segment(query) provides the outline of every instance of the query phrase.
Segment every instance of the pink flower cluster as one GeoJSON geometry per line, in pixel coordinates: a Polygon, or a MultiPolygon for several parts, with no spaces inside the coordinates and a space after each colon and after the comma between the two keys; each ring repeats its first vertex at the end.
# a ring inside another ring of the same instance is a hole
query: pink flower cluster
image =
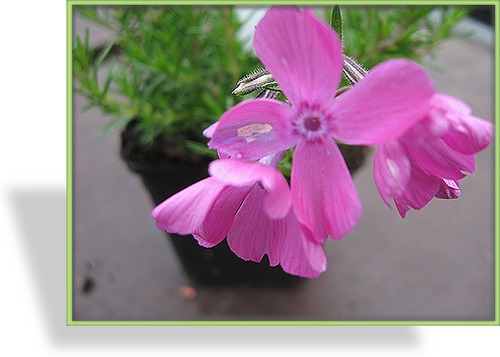
{"type": "Polygon", "coordinates": [[[460,195],[459,180],[475,170],[474,154],[485,148],[492,141],[493,129],[491,123],[472,116],[470,108],[459,100],[436,92],[434,84],[420,66],[408,60],[389,60],[375,67],[357,85],[335,98],[341,78],[343,62],[342,46],[336,32],[316,18],[312,11],[293,8],[271,8],[258,25],[254,37],[254,48],[260,60],[273,76],[288,99],[290,104],[271,99],[246,100],[228,111],[204,133],[210,138],[209,147],[219,151],[221,159],[211,163],[209,169],[210,177],[183,190],[156,207],[153,214],[159,228],[172,233],[192,234],[203,247],[212,247],[226,238],[230,248],[239,258],[259,262],[266,253],[272,266],[280,264],[287,273],[305,277],[316,277],[326,269],[327,264],[322,245],[328,236],[337,240],[352,230],[361,217],[361,204],[350,173],[335,141],[355,145],[375,146],[374,179],[382,198],[389,207],[391,198],[402,218],[410,208],[419,210],[433,198],[456,198],[460,195]],[[284,151],[294,148],[290,185],[276,168],[284,151]]]}

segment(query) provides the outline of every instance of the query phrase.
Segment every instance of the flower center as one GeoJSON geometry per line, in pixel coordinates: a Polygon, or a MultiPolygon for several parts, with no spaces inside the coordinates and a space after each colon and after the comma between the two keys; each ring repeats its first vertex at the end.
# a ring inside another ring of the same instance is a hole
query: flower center
{"type": "Polygon", "coordinates": [[[304,128],[309,131],[316,131],[321,127],[321,123],[318,116],[312,116],[304,118],[304,128]]]}
{"type": "Polygon", "coordinates": [[[309,141],[320,140],[330,135],[331,118],[329,114],[316,107],[306,107],[296,113],[297,115],[294,121],[294,129],[297,134],[309,141]]]}

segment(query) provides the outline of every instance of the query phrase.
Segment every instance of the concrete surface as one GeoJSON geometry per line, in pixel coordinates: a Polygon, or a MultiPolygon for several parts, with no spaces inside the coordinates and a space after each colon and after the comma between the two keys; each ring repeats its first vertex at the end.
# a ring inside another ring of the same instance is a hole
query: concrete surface
{"type": "MultiPolygon", "coordinates": [[[[183,272],[175,255],[163,232],[158,230],[150,216],[153,206],[138,176],[130,172],[119,156],[119,136],[115,135],[97,142],[98,133],[108,119],[95,109],[82,113],[86,100],[76,95],[73,100],[73,320],[78,321],[118,320],[122,321],[159,320],[333,320],[494,320],[494,144],[477,156],[477,172],[462,181],[462,196],[456,201],[434,200],[421,211],[411,211],[404,220],[384,205],[373,182],[371,158],[366,166],[355,175],[355,182],[363,204],[363,216],[357,227],[339,242],[328,241],[325,246],[329,267],[321,276],[292,289],[250,288],[245,286],[230,288],[203,288],[192,285],[183,272]]],[[[475,115],[494,121],[494,51],[492,46],[475,40],[453,40],[444,45],[428,68],[440,91],[457,97],[470,104],[475,115]]],[[[81,32],[85,24],[75,19],[75,32],[81,32]]]]}

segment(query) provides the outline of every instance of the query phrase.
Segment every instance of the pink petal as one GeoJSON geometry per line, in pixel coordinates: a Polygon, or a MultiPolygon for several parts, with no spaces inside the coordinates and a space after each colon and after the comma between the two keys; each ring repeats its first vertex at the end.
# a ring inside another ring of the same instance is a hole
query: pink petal
{"type": "Polygon", "coordinates": [[[305,229],[305,233],[314,241],[321,243],[327,238],[329,233],[333,239],[339,239],[353,228],[361,217],[361,204],[348,169],[338,147],[330,140],[323,141],[308,141],[300,142],[294,153],[291,180],[292,194],[294,211],[299,221],[305,229]]]}
{"type": "Polygon", "coordinates": [[[203,131],[203,135],[208,138],[212,138],[213,135],[219,124],[219,121],[216,122],[212,124],[207,128],[203,131]]]}
{"type": "Polygon", "coordinates": [[[452,180],[442,179],[440,182],[440,186],[438,191],[435,195],[434,197],[442,199],[456,199],[460,196],[461,192],[460,187],[458,181],[452,180]]]}
{"type": "Polygon", "coordinates": [[[313,241],[307,238],[302,231],[300,224],[292,210],[286,220],[285,238],[283,242],[280,258],[280,262],[281,266],[285,272],[295,275],[308,278],[315,278],[327,269],[327,262],[324,251],[321,244],[313,241]]]}
{"type": "Polygon", "coordinates": [[[276,152],[285,150],[293,146],[297,140],[295,136],[291,135],[290,121],[294,114],[291,107],[282,102],[268,99],[253,99],[241,103],[228,110],[221,118],[217,127],[213,133],[209,133],[212,137],[208,144],[209,148],[217,149],[232,157],[250,160],[256,160],[269,154],[276,152]]]}
{"type": "Polygon", "coordinates": [[[203,247],[212,247],[221,242],[227,234],[233,222],[235,213],[250,190],[252,186],[242,187],[232,187],[212,177],[209,177],[190,186],[174,195],[159,205],[153,210],[152,215],[157,222],[158,228],[174,233],[185,235],[192,234],[203,247]]]}
{"type": "Polygon", "coordinates": [[[493,125],[489,122],[471,115],[471,110],[469,106],[456,98],[439,93],[434,95],[431,101],[432,108],[430,112],[430,117],[434,123],[446,123],[447,127],[445,131],[439,134],[449,147],[457,151],[466,154],[473,154],[479,152],[490,144],[493,138],[493,125]]]}
{"type": "Polygon", "coordinates": [[[486,148],[491,142],[493,138],[493,124],[480,118],[469,116],[465,118],[456,118],[451,124],[449,131],[441,137],[452,149],[465,154],[474,154],[486,148]]]}
{"type": "Polygon", "coordinates": [[[229,155],[219,150],[217,151],[218,153],[218,155],[220,159],[229,159],[233,158],[229,155]]]}
{"type": "Polygon", "coordinates": [[[271,154],[261,158],[260,160],[259,158],[259,163],[274,167],[278,167],[278,166],[282,159],[284,154],[284,152],[278,152],[271,154]]]}
{"type": "Polygon", "coordinates": [[[257,26],[254,38],[254,48],[259,58],[266,68],[270,71],[289,100],[296,106],[300,105],[302,101],[306,100],[311,103],[321,104],[332,100],[340,82],[343,60],[340,40],[331,28],[316,18],[311,10],[300,10],[294,7],[276,7],[269,10],[257,26]]]}
{"type": "Polygon", "coordinates": [[[273,167],[258,163],[250,163],[237,160],[218,160],[212,162],[209,167],[209,171],[212,176],[227,184],[239,186],[248,186],[260,182],[266,191],[266,195],[264,201],[264,210],[269,217],[274,219],[283,218],[287,215],[292,203],[290,190],[287,182],[279,170],[273,167]]]}
{"type": "Polygon", "coordinates": [[[200,226],[193,233],[199,244],[206,247],[213,247],[222,241],[228,233],[233,223],[235,215],[241,204],[252,188],[252,186],[226,186],[219,195],[200,226]]]}
{"type": "Polygon", "coordinates": [[[441,120],[447,120],[447,116],[450,114],[455,115],[462,117],[466,117],[471,115],[472,111],[470,107],[464,102],[454,97],[445,94],[439,93],[435,93],[430,101],[432,109],[431,114],[435,116],[441,120]]]}
{"type": "Polygon", "coordinates": [[[316,277],[326,269],[326,259],[321,244],[310,241],[302,234],[300,225],[291,210],[285,219],[272,220],[264,213],[262,208],[265,197],[265,192],[260,186],[255,186],[251,193],[247,196],[236,216],[234,223],[227,237],[228,245],[235,254],[242,259],[260,262],[267,253],[271,267],[280,264],[283,270],[291,274],[311,278],[316,277]]]}
{"type": "Polygon", "coordinates": [[[397,209],[402,218],[404,218],[407,211],[411,208],[418,210],[422,209],[434,196],[439,189],[440,183],[440,179],[434,176],[428,174],[423,171],[414,163],[412,163],[411,178],[402,195],[394,198],[397,209]]]}
{"type": "Polygon", "coordinates": [[[227,185],[211,177],[209,177],[192,185],[172,196],[160,204],[153,210],[152,215],[157,222],[157,228],[173,233],[184,235],[190,234],[196,231],[200,227],[208,213],[212,208],[214,203],[227,185]]]}
{"type": "Polygon", "coordinates": [[[405,147],[412,158],[423,170],[437,177],[456,180],[461,179],[466,176],[462,171],[473,173],[475,170],[475,160],[473,156],[460,153],[452,149],[439,137],[432,137],[426,138],[420,135],[419,131],[411,132],[406,134],[404,138],[405,147]]]}
{"type": "Polygon", "coordinates": [[[407,60],[389,60],[377,66],[370,71],[365,78],[348,91],[337,97],[332,106],[332,111],[334,118],[334,137],[338,140],[349,144],[366,145],[378,144],[387,141],[400,135],[428,113],[430,106],[429,101],[435,90],[435,86],[420,66],[407,60]]]}
{"type": "Polygon", "coordinates": [[[392,140],[380,145],[377,148],[374,159],[374,179],[378,190],[385,203],[390,207],[389,198],[401,196],[411,176],[411,164],[405,149],[398,140],[392,140]]]}
{"type": "Polygon", "coordinates": [[[265,197],[265,191],[256,185],[243,202],[236,216],[232,227],[227,237],[228,244],[232,251],[239,257],[244,260],[258,262],[262,260],[264,254],[268,253],[270,260],[270,265],[274,266],[279,263],[279,254],[284,235],[283,232],[284,227],[283,220],[277,220],[278,224],[273,224],[273,221],[263,212],[263,204],[265,197]]]}

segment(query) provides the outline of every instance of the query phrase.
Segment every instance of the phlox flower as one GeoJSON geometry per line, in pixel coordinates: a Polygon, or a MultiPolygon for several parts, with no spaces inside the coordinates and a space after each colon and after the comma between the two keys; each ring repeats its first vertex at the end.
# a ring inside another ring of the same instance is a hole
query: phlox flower
{"type": "Polygon", "coordinates": [[[306,239],[302,233],[299,223],[291,209],[291,195],[287,182],[279,171],[271,166],[258,163],[249,163],[238,160],[224,159],[212,162],[208,168],[211,176],[194,184],[174,195],[156,207],[152,214],[157,223],[158,228],[183,235],[192,234],[201,246],[209,248],[215,246],[227,237],[227,242],[231,250],[242,259],[258,262],[267,254],[271,267],[280,264],[285,272],[303,277],[314,278],[326,269],[326,260],[321,244],[306,239]]]}
{"type": "Polygon", "coordinates": [[[335,98],[335,94],[341,79],[343,60],[341,44],[338,36],[331,28],[316,18],[311,10],[286,7],[270,9],[256,27],[254,39],[254,47],[258,57],[277,82],[291,104],[269,99],[256,99],[245,101],[227,111],[210,130],[211,140],[208,145],[235,158],[246,160],[256,160],[267,155],[295,147],[291,175],[291,191],[293,212],[307,238],[314,242],[323,243],[328,236],[338,240],[351,230],[360,219],[361,203],[346,164],[335,141],[359,145],[375,145],[399,136],[411,127],[429,111],[429,101],[434,92],[434,86],[420,66],[407,60],[394,60],[385,62],[371,70],[364,79],[348,91],[335,98]]]}
{"type": "Polygon", "coordinates": [[[374,159],[374,178],[378,189],[385,203],[390,207],[390,199],[392,198],[400,215],[404,218],[407,212],[411,208],[418,210],[424,207],[433,197],[447,199],[459,198],[460,193],[459,180],[467,175],[463,172],[473,173],[475,169],[475,159],[473,155],[488,146],[492,140],[493,134],[493,125],[485,120],[472,116],[470,107],[457,99],[443,94],[436,94],[431,97],[429,111],[424,118],[400,136],[378,146],[374,159]]]}

